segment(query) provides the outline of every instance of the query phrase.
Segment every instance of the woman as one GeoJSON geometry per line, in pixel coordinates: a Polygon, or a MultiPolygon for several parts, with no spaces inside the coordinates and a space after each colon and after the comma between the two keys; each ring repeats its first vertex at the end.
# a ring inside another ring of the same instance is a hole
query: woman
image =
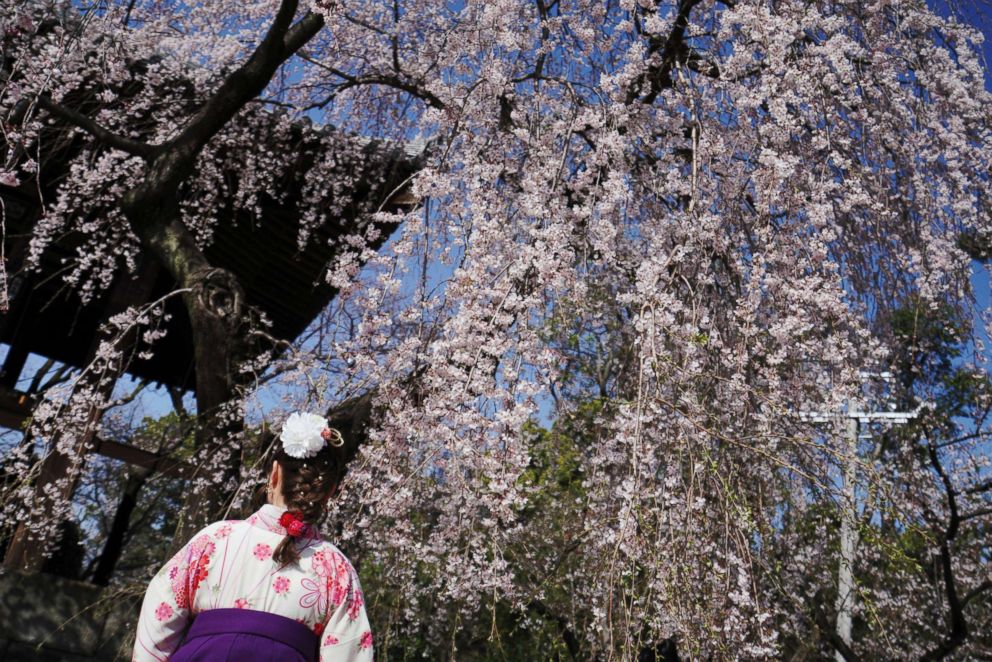
{"type": "Polygon", "coordinates": [[[342,662],[372,660],[372,638],[356,571],[336,547],[321,538],[315,525],[326,511],[326,504],[344,473],[342,438],[321,416],[295,413],[286,421],[268,479],[266,504],[244,521],[219,521],[204,528],[157,573],[148,587],[140,614],[133,659],[177,662],[237,660],[242,661],[342,662]]]}

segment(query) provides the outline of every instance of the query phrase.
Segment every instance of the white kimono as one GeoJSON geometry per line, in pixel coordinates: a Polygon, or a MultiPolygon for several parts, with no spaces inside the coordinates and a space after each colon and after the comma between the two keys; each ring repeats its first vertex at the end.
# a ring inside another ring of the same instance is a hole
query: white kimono
{"type": "Polygon", "coordinates": [[[272,559],[273,551],[287,533],[278,522],[285,509],[267,503],[246,520],[216,522],[203,529],[154,576],[146,592],[139,617],[133,661],[166,661],[178,646],[193,617],[203,611],[219,608],[239,608],[265,611],[302,622],[316,633],[320,639],[319,662],[372,661],[372,637],[357,573],[347,559],[334,545],[319,538],[308,539],[300,552],[300,562],[281,566],[272,559]]]}

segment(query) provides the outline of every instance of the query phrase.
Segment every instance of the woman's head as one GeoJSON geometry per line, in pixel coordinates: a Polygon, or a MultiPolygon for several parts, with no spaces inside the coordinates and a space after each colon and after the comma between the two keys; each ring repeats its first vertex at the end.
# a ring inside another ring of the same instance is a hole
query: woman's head
{"type": "Polygon", "coordinates": [[[301,512],[303,521],[313,524],[319,521],[326,509],[327,501],[333,496],[344,475],[344,463],[341,448],[328,445],[311,458],[297,458],[289,456],[281,449],[276,452],[269,466],[268,479],[270,502],[283,506],[289,510],[301,512]]]}
{"type": "MultiPolygon", "coordinates": [[[[334,495],[345,473],[345,451],[342,437],[337,431],[327,427],[324,419],[316,415],[304,414],[293,414],[287,422],[276,445],[277,449],[269,465],[267,488],[268,501],[292,511],[299,512],[303,521],[311,525],[318,523],[326,512],[328,500],[334,495]]],[[[286,563],[298,560],[298,552],[291,536],[286,536],[276,549],[273,556],[277,562],[286,563]]]]}

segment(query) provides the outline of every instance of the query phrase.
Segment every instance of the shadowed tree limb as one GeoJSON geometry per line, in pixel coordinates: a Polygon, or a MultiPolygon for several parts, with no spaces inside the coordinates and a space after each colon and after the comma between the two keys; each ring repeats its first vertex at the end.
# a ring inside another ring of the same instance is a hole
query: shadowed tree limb
{"type": "Polygon", "coordinates": [[[144,142],[127,138],[113,132],[87,116],[53,101],[46,95],[40,95],[37,99],[38,106],[85,131],[101,142],[108,146],[148,160],[155,154],[157,148],[144,142]]]}
{"type": "Polygon", "coordinates": [[[955,491],[949,477],[943,468],[938,451],[933,441],[927,438],[930,463],[940,478],[945,490],[950,516],[940,540],[940,565],[947,601],[948,632],[942,641],[920,659],[925,661],[945,659],[968,639],[968,626],[963,612],[964,604],[958,594],[952,562],[950,546],[956,537],[961,520],[955,496],[955,491]]]}
{"type": "Polygon", "coordinates": [[[681,0],[671,30],[667,38],[663,40],[657,36],[651,37],[646,59],[649,59],[660,51],[660,63],[650,66],[647,71],[639,75],[631,84],[627,93],[626,104],[634,103],[642,92],[645,82],[649,83],[649,92],[640,100],[644,103],[649,104],[653,103],[662,90],[672,86],[672,71],[677,62],[688,58],[689,50],[685,43],[685,34],[689,24],[689,16],[693,10],[702,0],[681,0]]]}

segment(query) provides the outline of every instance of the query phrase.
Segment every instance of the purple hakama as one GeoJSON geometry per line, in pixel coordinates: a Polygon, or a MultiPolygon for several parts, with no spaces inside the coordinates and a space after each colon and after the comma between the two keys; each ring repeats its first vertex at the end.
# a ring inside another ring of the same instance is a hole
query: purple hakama
{"type": "Polygon", "coordinates": [[[316,662],[318,654],[319,638],[306,626],[289,618],[270,613],[246,609],[221,608],[203,611],[195,617],[184,642],[169,659],[170,662],[316,662]]]}

